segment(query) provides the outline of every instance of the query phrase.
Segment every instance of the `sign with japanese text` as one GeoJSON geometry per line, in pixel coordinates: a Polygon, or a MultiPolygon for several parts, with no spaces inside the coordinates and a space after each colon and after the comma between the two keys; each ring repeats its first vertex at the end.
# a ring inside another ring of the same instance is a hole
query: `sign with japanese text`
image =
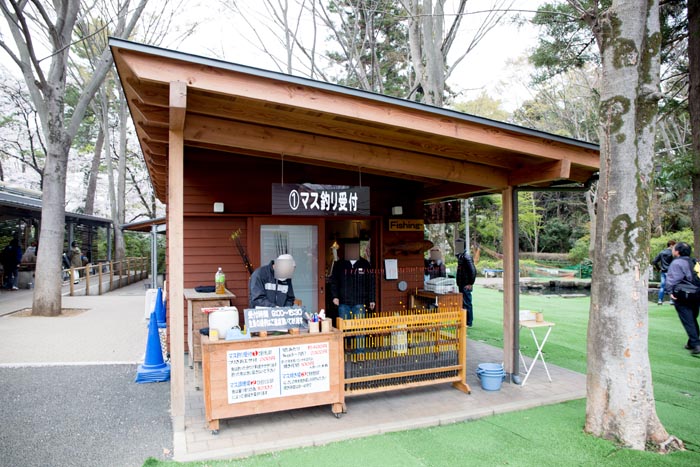
{"type": "Polygon", "coordinates": [[[328,216],[370,216],[370,192],[369,187],[348,186],[341,185],[291,184],[272,184],[272,215],[328,216]]]}
{"type": "Polygon", "coordinates": [[[257,308],[244,309],[244,316],[247,332],[271,331],[285,331],[292,328],[301,328],[303,324],[303,308],[299,307],[255,307],[257,308]]]}
{"type": "Polygon", "coordinates": [[[328,342],[243,350],[227,351],[227,373],[228,403],[232,404],[250,401],[312,393],[325,392],[330,391],[330,347],[328,342]]]}

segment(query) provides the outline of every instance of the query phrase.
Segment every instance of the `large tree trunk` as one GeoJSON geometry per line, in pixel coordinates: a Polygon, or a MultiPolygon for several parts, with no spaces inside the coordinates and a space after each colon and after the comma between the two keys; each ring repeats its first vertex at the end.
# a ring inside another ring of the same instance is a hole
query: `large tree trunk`
{"type": "Polygon", "coordinates": [[[110,210],[113,223],[115,260],[120,261],[124,259],[125,253],[125,249],[123,235],[120,225],[116,188],[112,158],[112,154],[111,141],[109,127],[109,109],[108,90],[105,84],[101,94],[101,100],[102,104],[101,108],[105,138],[105,156],[106,168],[108,176],[110,210]]]}
{"type": "Polygon", "coordinates": [[[86,192],[86,197],[84,213],[87,215],[94,215],[94,206],[97,181],[99,174],[99,169],[101,160],[104,138],[104,129],[100,126],[95,145],[95,148],[91,165],[86,192]]]}
{"type": "Polygon", "coordinates": [[[692,223],[694,234],[694,250],[696,257],[700,251],[700,3],[696,0],[689,0],[688,5],[688,49],[689,71],[689,110],[691,126],[693,159],[693,167],[692,182],[693,194],[692,223]]]}
{"type": "Polygon", "coordinates": [[[648,352],[648,277],[646,272],[649,261],[651,173],[659,83],[659,57],[660,41],[658,1],[614,0],[611,9],[597,16],[598,42],[601,52],[603,74],[600,99],[601,175],[598,188],[593,280],[588,335],[587,401],[585,431],[594,435],[615,441],[629,448],[643,450],[649,444],[666,448],[671,438],[657,417],[648,352]]]}
{"type": "Polygon", "coordinates": [[[62,138],[64,133],[53,131],[48,142],[48,152],[45,163],[41,219],[35,277],[35,289],[33,297],[33,315],[48,316],[55,316],[61,314],[62,259],[65,230],[65,186],[67,170],[68,154],[70,147],[70,142],[62,138]]]}

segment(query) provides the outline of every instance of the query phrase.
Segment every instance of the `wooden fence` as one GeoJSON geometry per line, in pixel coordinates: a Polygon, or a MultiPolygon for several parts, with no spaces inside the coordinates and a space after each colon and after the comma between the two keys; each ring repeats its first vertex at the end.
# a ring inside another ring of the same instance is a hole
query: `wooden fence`
{"type": "Polygon", "coordinates": [[[70,296],[74,296],[75,288],[75,274],[77,273],[85,282],[85,296],[90,295],[91,286],[97,287],[98,295],[102,295],[105,291],[104,280],[108,276],[107,288],[106,292],[119,288],[144,279],[148,277],[150,261],[145,257],[130,257],[120,261],[101,262],[80,267],[73,267],[63,270],[63,275],[69,277],[70,296]]]}

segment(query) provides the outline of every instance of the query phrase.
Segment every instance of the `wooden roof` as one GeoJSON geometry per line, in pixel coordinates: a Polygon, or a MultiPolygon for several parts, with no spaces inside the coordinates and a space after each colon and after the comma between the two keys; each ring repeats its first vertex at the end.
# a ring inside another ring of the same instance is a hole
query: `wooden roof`
{"type": "Polygon", "coordinates": [[[564,181],[584,183],[599,169],[599,154],[597,145],[413,102],[321,82],[112,38],[110,46],[127,99],[146,163],[158,198],[166,201],[169,129],[173,119],[183,113],[174,111],[171,89],[184,89],[170,83],[186,83],[186,91],[177,105],[184,108],[184,146],[207,148],[257,157],[274,158],[420,181],[424,185],[423,199],[430,200],[457,198],[485,192],[497,192],[508,186],[546,186],[564,181]]]}

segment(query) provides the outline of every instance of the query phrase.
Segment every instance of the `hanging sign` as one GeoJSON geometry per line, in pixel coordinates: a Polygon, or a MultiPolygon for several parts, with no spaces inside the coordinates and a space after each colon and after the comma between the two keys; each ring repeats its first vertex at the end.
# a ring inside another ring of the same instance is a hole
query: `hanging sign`
{"type": "Polygon", "coordinates": [[[424,221],[421,219],[411,219],[393,218],[389,220],[389,231],[405,231],[424,232],[424,221]]]}
{"type": "Polygon", "coordinates": [[[341,185],[291,184],[272,184],[272,215],[326,216],[370,216],[370,192],[369,187],[347,186],[341,185]]]}
{"type": "Polygon", "coordinates": [[[437,203],[432,203],[424,205],[424,218],[426,224],[459,223],[462,219],[461,214],[461,204],[459,200],[452,201],[449,201],[437,203]]]}

